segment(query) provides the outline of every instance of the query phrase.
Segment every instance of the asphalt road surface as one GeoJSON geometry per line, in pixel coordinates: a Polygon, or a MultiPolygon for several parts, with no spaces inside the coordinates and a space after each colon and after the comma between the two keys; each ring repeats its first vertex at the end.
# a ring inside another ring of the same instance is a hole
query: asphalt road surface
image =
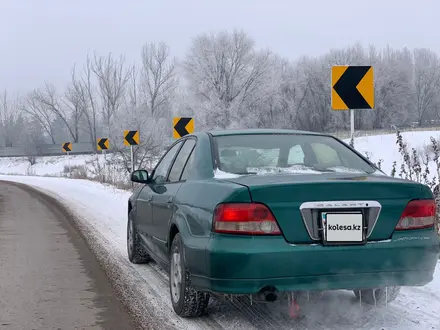
{"type": "Polygon", "coordinates": [[[0,182],[0,330],[30,329],[59,329],[63,330],[74,329],[105,329],[126,330],[135,329],[130,317],[116,296],[99,264],[69,220],[56,203],[39,194],[5,182],[0,182]]]}

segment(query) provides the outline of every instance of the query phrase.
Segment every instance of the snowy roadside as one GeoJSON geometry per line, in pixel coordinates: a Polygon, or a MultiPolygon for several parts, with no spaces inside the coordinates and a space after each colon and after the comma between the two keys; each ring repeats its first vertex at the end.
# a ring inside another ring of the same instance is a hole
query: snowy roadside
{"type": "Polygon", "coordinates": [[[60,201],[77,219],[79,228],[93,251],[103,264],[110,278],[121,295],[124,302],[138,319],[148,329],[274,329],[291,329],[300,327],[302,329],[336,329],[340,330],[357,329],[384,329],[388,330],[399,329],[440,329],[440,319],[437,314],[440,307],[440,267],[438,266],[433,283],[421,288],[404,288],[399,298],[387,307],[378,309],[364,307],[360,308],[349,291],[328,292],[321,301],[313,304],[309,317],[299,325],[284,317],[280,307],[250,306],[249,300],[236,300],[229,302],[224,300],[214,299],[209,308],[209,316],[194,320],[185,320],[177,317],[172,309],[169,297],[167,274],[156,265],[132,265],[126,257],[126,231],[127,199],[131,193],[90,181],[58,178],[23,176],[0,176],[0,180],[12,181],[27,184],[60,201]]]}

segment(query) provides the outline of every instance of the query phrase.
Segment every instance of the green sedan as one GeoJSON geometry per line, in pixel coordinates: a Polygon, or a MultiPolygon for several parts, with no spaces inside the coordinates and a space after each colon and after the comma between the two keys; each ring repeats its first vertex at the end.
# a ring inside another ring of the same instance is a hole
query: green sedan
{"type": "Polygon", "coordinates": [[[360,154],[343,142],[329,135],[291,130],[228,130],[196,133],[180,138],[168,149],[152,172],[136,169],[130,178],[139,184],[128,203],[127,246],[129,260],[136,265],[154,260],[169,271],[171,301],[175,312],[182,317],[201,316],[204,312],[212,294],[247,295],[255,301],[273,302],[295,293],[344,289],[353,290],[358,299],[371,304],[388,303],[395,299],[401,286],[422,286],[432,281],[439,255],[440,241],[436,229],[436,206],[433,194],[427,185],[387,176],[360,154]]]}

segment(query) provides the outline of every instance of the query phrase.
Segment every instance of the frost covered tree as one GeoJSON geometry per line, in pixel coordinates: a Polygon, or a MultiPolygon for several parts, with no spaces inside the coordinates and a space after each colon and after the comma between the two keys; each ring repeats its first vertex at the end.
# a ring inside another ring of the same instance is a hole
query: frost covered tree
{"type": "Polygon", "coordinates": [[[153,43],[148,43],[143,46],[141,57],[140,81],[142,102],[151,115],[156,117],[164,115],[169,108],[175,93],[178,82],[175,70],[175,59],[170,58],[170,49],[165,43],[161,42],[157,44],[153,43]]]}
{"type": "Polygon", "coordinates": [[[31,165],[35,164],[39,155],[39,145],[47,143],[45,136],[44,131],[39,121],[34,118],[30,117],[28,118],[23,118],[23,125],[27,128],[23,132],[24,141],[25,149],[27,153],[27,158],[31,165]]]}
{"type": "Polygon", "coordinates": [[[91,143],[95,144],[97,140],[100,120],[99,119],[99,106],[98,89],[94,83],[94,79],[92,67],[92,60],[88,54],[84,65],[83,72],[80,78],[74,80],[73,85],[78,94],[78,96],[85,107],[82,119],[82,124],[81,126],[84,132],[89,136],[91,143]]]}
{"type": "Polygon", "coordinates": [[[381,52],[377,52],[375,48],[371,47],[369,55],[370,62],[373,66],[375,75],[375,91],[376,99],[374,111],[369,111],[365,112],[364,120],[369,123],[367,129],[375,129],[388,128],[390,124],[400,126],[411,119],[411,115],[407,110],[415,106],[411,88],[412,80],[412,74],[411,55],[408,49],[398,50],[394,50],[388,47],[381,52]]]}
{"type": "Polygon", "coordinates": [[[81,124],[81,120],[85,110],[85,105],[82,91],[75,78],[75,68],[72,72],[71,84],[67,88],[64,93],[59,93],[56,89],[54,85],[47,83],[46,82],[44,90],[37,90],[34,94],[36,101],[40,103],[42,107],[45,107],[55,115],[55,117],[61,121],[68,132],[73,142],[78,143],[80,139],[81,124]]]}
{"type": "Polygon", "coordinates": [[[19,99],[10,97],[6,90],[2,93],[0,93],[0,132],[1,138],[5,147],[12,147],[20,144],[20,137],[23,130],[20,113],[19,110],[19,99]]]}
{"type": "Polygon", "coordinates": [[[109,136],[111,135],[111,126],[113,117],[116,115],[122,104],[124,99],[127,85],[133,70],[133,66],[127,66],[125,62],[125,57],[121,55],[119,58],[115,58],[112,54],[105,56],[97,56],[95,53],[91,68],[95,76],[97,84],[97,90],[100,98],[99,103],[104,126],[109,136]]]}
{"type": "MultiPolygon", "coordinates": [[[[178,82],[175,70],[175,59],[171,58],[169,48],[164,42],[158,43],[146,43],[142,48],[140,65],[134,66],[132,73],[126,87],[123,111],[116,115],[118,125],[117,130],[121,132],[126,129],[140,131],[140,144],[133,148],[137,166],[147,166],[163,151],[163,146],[170,142],[173,104],[175,100],[175,93],[178,82]]],[[[125,165],[129,168],[129,159],[128,148],[124,146],[122,140],[116,143],[117,151],[124,157],[125,165]]]]}
{"type": "Polygon", "coordinates": [[[435,102],[437,99],[440,92],[440,60],[437,54],[427,49],[415,49],[413,53],[414,55],[414,88],[416,105],[417,121],[419,126],[422,126],[424,120],[426,120],[426,117],[436,106],[435,102]]]}
{"type": "Polygon", "coordinates": [[[19,109],[24,113],[29,116],[33,119],[39,122],[44,131],[50,139],[53,144],[55,144],[58,142],[55,138],[54,125],[54,121],[56,117],[55,113],[48,108],[47,106],[40,102],[39,97],[42,91],[36,89],[29,93],[21,104],[19,109]]]}
{"type": "Polygon", "coordinates": [[[243,32],[235,31],[231,33],[225,32],[210,35],[204,34],[195,38],[183,63],[189,88],[194,97],[194,106],[198,117],[206,127],[226,128],[240,125],[247,112],[267,94],[267,81],[270,76],[270,64],[271,54],[266,51],[259,51],[254,49],[254,40],[243,32]]]}

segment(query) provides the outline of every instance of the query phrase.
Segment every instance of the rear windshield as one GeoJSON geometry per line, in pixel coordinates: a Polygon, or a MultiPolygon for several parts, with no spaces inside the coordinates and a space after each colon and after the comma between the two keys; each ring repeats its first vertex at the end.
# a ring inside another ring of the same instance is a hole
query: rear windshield
{"type": "Polygon", "coordinates": [[[214,137],[219,169],[224,172],[238,174],[292,173],[350,172],[368,174],[378,171],[343,144],[331,137],[323,136],[288,134],[251,134],[247,135],[234,135],[214,137]]]}

